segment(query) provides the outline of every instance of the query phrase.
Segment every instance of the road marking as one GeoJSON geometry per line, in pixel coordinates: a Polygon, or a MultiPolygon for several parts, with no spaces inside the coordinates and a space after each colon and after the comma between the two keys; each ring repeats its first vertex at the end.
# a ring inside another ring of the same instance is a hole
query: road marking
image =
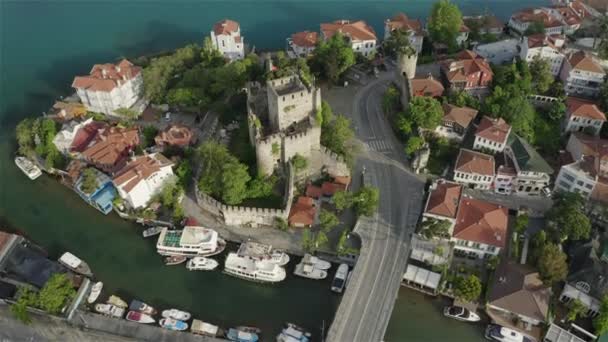
{"type": "Polygon", "coordinates": [[[391,151],[392,149],[389,143],[384,140],[371,140],[366,142],[367,149],[369,150],[381,152],[384,151],[391,151]]]}

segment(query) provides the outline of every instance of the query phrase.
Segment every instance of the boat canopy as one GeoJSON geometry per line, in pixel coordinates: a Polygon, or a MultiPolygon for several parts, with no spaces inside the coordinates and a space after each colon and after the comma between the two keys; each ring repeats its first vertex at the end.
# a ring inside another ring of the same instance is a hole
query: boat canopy
{"type": "Polygon", "coordinates": [[[82,260],[77,257],[69,252],[66,252],[61,256],[59,260],[70,267],[75,268],[79,267],[82,261],[82,260]]]}

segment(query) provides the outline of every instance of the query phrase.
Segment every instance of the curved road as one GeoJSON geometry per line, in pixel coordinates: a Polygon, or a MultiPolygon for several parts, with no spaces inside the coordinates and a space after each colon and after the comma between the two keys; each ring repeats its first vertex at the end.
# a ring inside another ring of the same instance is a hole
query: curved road
{"type": "Polygon", "coordinates": [[[357,130],[357,137],[366,148],[359,158],[353,174],[358,175],[365,169],[363,178],[366,185],[377,187],[380,192],[380,201],[378,211],[374,218],[361,219],[354,231],[360,235],[362,242],[361,252],[349,283],[328,334],[327,340],[331,342],[354,341],[370,342],[381,341],[385,333],[399,288],[409,252],[409,242],[422,208],[424,181],[408,169],[402,145],[395,137],[389,124],[383,114],[381,106],[383,93],[393,77],[393,73],[385,73],[362,88],[354,96],[351,118],[357,130]]]}

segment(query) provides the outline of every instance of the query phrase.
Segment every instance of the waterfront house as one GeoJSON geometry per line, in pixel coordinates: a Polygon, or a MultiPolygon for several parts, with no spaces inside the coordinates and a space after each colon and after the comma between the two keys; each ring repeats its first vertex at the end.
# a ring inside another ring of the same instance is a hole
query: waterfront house
{"type": "Polygon", "coordinates": [[[108,63],[94,65],[88,76],[75,76],[72,86],[76,91],[81,101],[89,112],[94,112],[103,113],[107,115],[120,115],[114,112],[122,108],[131,109],[140,114],[144,107],[137,104],[143,99],[143,80],[142,71],[140,67],[134,65],[126,59],[122,59],[119,63],[115,64],[108,63]]]}
{"type": "Polygon", "coordinates": [[[458,183],[465,184],[474,189],[486,190],[490,189],[494,180],[495,172],[495,161],[493,156],[470,150],[461,148],[456,161],[454,169],[454,175],[453,180],[458,183]]]}
{"type": "Polygon", "coordinates": [[[523,36],[520,40],[518,45],[519,49],[519,57],[529,63],[530,63],[536,58],[540,58],[546,60],[549,64],[552,75],[556,77],[559,75],[565,56],[562,51],[565,41],[565,37],[561,35],[546,35],[541,33],[528,36],[523,36]]]}
{"type": "Polygon", "coordinates": [[[513,329],[532,336],[540,335],[540,325],[547,322],[551,295],[551,287],[543,284],[538,272],[527,265],[519,264],[506,258],[498,266],[493,276],[492,282],[488,289],[486,312],[494,323],[513,329]]]}
{"type": "Polygon", "coordinates": [[[59,152],[67,156],[71,151],[72,145],[77,135],[78,131],[82,129],[85,126],[89,125],[93,120],[90,118],[83,121],[74,120],[67,122],[62,125],[62,129],[57,133],[53,139],[53,143],[59,152]]]}
{"type": "Polygon", "coordinates": [[[451,240],[455,243],[454,250],[454,255],[473,259],[486,258],[498,255],[507,243],[508,219],[508,211],[506,207],[476,199],[462,196],[459,205],[451,240]]]}
{"type": "Polygon", "coordinates": [[[606,115],[597,106],[594,102],[575,97],[569,96],[566,100],[567,109],[564,128],[565,132],[580,132],[584,130],[588,133],[591,133],[596,136],[599,135],[602,126],[606,121],[606,115]]]}
{"type": "Polygon", "coordinates": [[[304,196],[300,196],[297,200],[292,206],[288,218],[288,222],[290,226],[295,227],[303,228],[304,227],[310,227],[314,224],[317,208],[316,208],[314,199],[309,197],[304,196]]]}
{"type": "Polygon", "coordinates": [[[437,135],[450,139],[462,141],[469,128],[472,121],[477,115],[478,111],[468,107],[460,107],[450,104],[443,104],[443,110],[444,114],[441,125],[436,128],[434,132],[437,135]]]}
{"type": "Polygon", "coordinates": [[[89,204],[106,215],[112,211],[113,207],[113,201],[117,194],[111,178],[107,175],[95,169],[93,169],[96,175],[96,182],[97,186],[91,193],[87,193],[82,190],[82,185],[83,179],[82,174],[76,182],[74,189],[77,194],[89,204]]]}
{"type": "Polygon", "coordinates": [[[429,195],[426,202],[423,214],[423,220],[433,219],[449,221],[450,223],[450,233],[454,226],[456,219],[457,212],[462,190],[462,185],[448,181],[443,179],[439,179],[431,184],[429,191],[429,195]]]}
{"type": "Polygon", "coordinates": [[[407,265],[407,266],[401,282],[402,285],[427,294],[435,296],[438,294],[441,280],[441,274],[411,263],[407,265]]]}
{"type": "Polygon", "coordinates": [[[320,26],[321,36],[323,40],[327,40],[339,32],[347,38],[354,52],[359,53],[364,56],[370,58],[375,55],[377,44],[377,38],[374,29],[364,21],[360,20],[355,21],[343,20],[338,20],[331,23],[322,23],[320,26]]]}
{"type": "Polygon", "coordinates": [[[413,19],[409,18],[405,13],[399,13],[391,18],[385,20],[384,33],[384,40],[387,40],[394,31],[399,30],[403,31],[408,34],[409,40],[410,45],[415,49],[418,54],[421,52],[424,38],[423,27],[421,22],[417,19],[413,19]]]}
{"type": "Polygon", "coordinates": [[[510,134],[505,151],[506,158],[509,158],[517,174],[513,184],[513,191],[518,194],[531,195],[539,195],[544,188],[549,186],[551,177],[553,170],[536,150],[523,139],[515,134],[510,134]]]}
{"type": "MultiPolygon", "coordinates": [[[[445,89],[441,82],[437,80],[430,74],[426,77],[414,78],[410,80],[412,95],[415,96],[425,96],[437,98],[442,96],[445,89]]],[[[406,80],[403,81],[407,82],[406,80]]]]}
{"type": "Polygon", "coordinates": [[[599,63],[595,61],[591,55],[584,51],[570,52],[565,59],[559,76],[564,85],[564,89],[567,95],[578,96],[593,98],[597,96],[604,81],[606,74],[604,70],[599,63]]]}
{"type": "Polygon", "coordinates": [[[300,57],[306,57],[310,55],[314,50],[318,42],[319,37],[317,32],[303,31],[292,34],[290,38],[287,39],[287,52],[289,56],[293,58],[300,57]]]}
{"type": "Polygon", "coordinates": [[[466,26],[470,28],[473,27],[477,27],[480,34],[490,35],[494,35],[496,36],[502,34],[504,29],[505,25],[499,18],[493,15],[480,15],[478,16],[467,16],[463,17],[463,21],[466,26]]]}
{"type": "Polygon", "coordinates": [[[511,131],[511,127],[503,118],[491,118],[487,116],[483,116],[476,130],[473,148],[476,150],[490,151],[492,153],[498,153],[503,152],[507,143],[511,131]]]}
{"type": "Polygon", "coordinates": [[[171,146],[182,147],[187,147],[195,143],[196,138],[193,132],[189,127],[182,125],[175,124],[167,127],[163,130],[159,132],[157,136],[154,138],[156,146],[163,147],[171,146]]]}
{"type": "Polygon", "coordinates": [[[564,29],[563,24],[560,18],[554,12],[550,11],[546,8],[540,7],[542,8],[527,8],[516,12],[509,18],[508,27],[521,35],[523,35],[532,23],[541,23],[545,30],[545,33],[550,35],[555,34],[564,34],[564,29]]]}
{"type": "Polygon", "coordinates": [[[453,91],[463,90],[469,92],[473,92],[477,93],[486,91],[493,78],[493,73],[489,64],[485,59],[476,53],[470,50],[463,50],[457,55],[455,59],[449,59],[440,63],[440,71],[443,81],[447,88],[453,91]]]}
{"type": "Polygon", "coordinates": [[[598,337],[590,333],[579,326],[574,324],[571,325],[571,331],[567,330],[555,324],[555,322],[550,324],[544,337],[542,342],[588,342],[588,338],[592,341],[596,340],[598,337]],[[579,335],[585,336],[585,339],[578,336],[579,335]]]}
{"type": "Polygon", "coordinates": [[[78,130],[72,142],[70,147],[69,152],[74,155],[78,155],[88,148],[94,140],[98,137],[99,133],[104,131],[109,126],[104,122],[97,121],[93,121],[86,125],[85,125],[78,130]]]}
{"type": "Polygon", "coordinates": [[[113,127],[107,127],[100,130],[96,137],[82,153],[81,155],[84,160],[105,172],[114,173],[121,169],[125,164],[131,151],[140,143],[139,132],[136,127],[130,128],[120,128],[115,126],[113,127]]]}
{"type": "Polygon", "coordinates": [[[168,181],[174,178],[174,174],[172,169],[173,163],[160,153],[155,153],[147,155],[135,157],[130,160],[116,175],[113,180],[114,185],[118,191],[119,196],[124,200],[128,207],[134,209],[138,209],[146,206],[153,197],[161,191],[168,181]]]}
{"type": "Polygon", "coordinates": [[[212,31],[210,33],[211,40],[214,47],[225,57],[231,60],[243,59],[245,54],[244,39],[241,35],[240,24],[233,20],[225,19],[214,24],[212,31]]]}

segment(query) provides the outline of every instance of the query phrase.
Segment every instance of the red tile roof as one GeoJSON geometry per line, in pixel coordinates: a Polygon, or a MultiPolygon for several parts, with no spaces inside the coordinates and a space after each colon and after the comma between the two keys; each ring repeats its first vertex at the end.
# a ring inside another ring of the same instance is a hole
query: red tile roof
{"type": "Polygon", "coordinates": [[[412,92],[414,96],[425,96],[438,97],[442,95],[444,91],[444,87],[440,82],[429,75],[428,77],[422,78],[415,78],[411,80],[412,92]]]}
{"type": "Polygon", "coordinates": [[[160,171],[162,167],[174,164],[161,154],[156,152],[155,154],[140,156],[134,158],[125,165],[116,175],[113,180],[114,184],[118,187],[122,187],[125,192],[130,192],[135,186],[155,173],[160,171]]]}
{"type": "Polygon", "coordinates": [[[300,196],[296,202],[292,206],[289,214],[288,221],[290,225],[303,225],[308,226],[313,225],[316,211],[316,207],[314,205],[314,201],[311,197],[300,196]]]}
{"type": "Polygon", "coordinates": [[[448,121],[457,123],[460,126],[464,128],[468,127],[470,123],[476,116],[478,112],[477,110],[467,107],[460,107],[450,104],[444,104],[443,107],[444,114],[443,121],[448,121]]]}
{"type": "Polygon", "coordinates": [[[305,193],[307,197],[311,197],[312,198],[317,199],[323,195],[322,188],[317,186],[310,184],[308,185],[307,185],[305,193]]]}
{"type": "Polygon", "coordinates": [[[321,187],[324,196],[333,196],[335,192],[339,191],[343,191],[346,190],[346,186],[347,185],[330,182],[324,182],[321,187]]]}
{"type": "Polygon", "coordinates": [[[361,20],[356,21],[352,22],[347,20],[338,20],[331,23],[325,23],[321,24],[321,31],[326,39],[331,38],[336,32],[340,32],[354,41],[377,40],[376,35],[374,29],[365,22],[361,20]]]}
{"type": "Polygon", "coordinates": [[[291,35],[292,42],[296,45],[302,47],[313,47],[317,44],[318,38],[318,34],[317,32],[305,31],[301,31],[303,32],[298,32],[291,35]]]}
{"type": "Polygon", "coordinates": [[[606,121],[606,116],[597,106],[594,102],[579,98],[569,96],[571,97],[567,97],[566,102],[569,116],[575,116],[598,120],[606,121]]]}
{"type": "Polygon", "coordinates": [[[0,231],[0,255],[6,247],[7,247],[8,243],[14,235],[14,234],[7,233],[2,231],[0,231]]]}
{"type": "Polygon", "coordinates": [[[341,184],[345,185],[347,188],[350,183],[351,179],[351,177],[349,176],[335,176],[334,179],[334,183],[341,184]]]}
{"type": "Polygon", "coordinates": [[[485,116],[484,115],[475,133],[475,135],[501,144],[506,142],[510,131],[511,127],[504,119],[500,118],[496,119],[485,116]]]}
{"type": "Polygon", "coordinates": [[[590,197],[593,200],[606,204],[608,204],[608,178],[606,178],[600,177],[596,183],[596,184],[590,197]]]}
{"type": "Polygon", "coordinates": [[[83,152],[89,145],[97,136],[99,132],[107,127],[107,123],[96,121],[94,121],[79,129],[76,134],[74,139],[71,144],[70,151],[75,152],[83,152]]]}
{"type": "Polygon", "coordinates": [[[557,27],[562,25],[561,21],[556,17],[547,13],[547,12],[541,9],[537,8],[527,8],[513,14],[512,18],[520,22],[527,23],[538,22],[542,22],[545,28],[557,27]]]}
{"type": "Polygon", "coordinates": [[[229,19],[225,19],[221,21],[214,24],[213,29],[215,34],[218,35],[230,35],[230,34],[239,30],[239,23],[235,21],[229,19]]]}
{"type": "Polygon", "coordinates": [[[139,132],[137,128],[122,129],[117,127],[106,128],[98,134],[95,141],[81,154],[87,161],[108,172],[115,172],[121,169],[125,162],[128,154],[133,148],[139,144],[139,132]]]}
{"type": "Polygon", "coordinates": [[[527,43],[529,48],[550,47],[555,49],[559,49],[563,43],[559,44],[557,43],[558,39],[562,41],[566,39],[560,35],[547,35],[541,33],[537,34],[531,35],[527,37],[527,43]]]}
{"type": "Polygon", "coordinates": [[[570,139],[575,139],[585,146],[582,152],[584,155],[603,156],[608,155],[608,139],[602,139],[596,136],[589,136],[579,132],[576,132],[571,135],[570,139]]]}
{"type": "Polygon", "coordinates": [[[424,212],[427,213],[451,218],[455,218],[456,216],[462,188],[460,184],[444,181],[442,180],[436,184],[436,188],[430,192],[428,201],[424,212]]]}
{"type": "Polygon", "coordinates": [[[476,53],[470,50],[464,50],[458,54],[456,60],[447,60],[440,65],[446,70],[447,77],[450,82],[457,81],[466,81],[467,77],[475,73],[480,72],[489,75],[494,75],[489,64],[485,59],[476,53]]]}
{"type": "Polygon", "coordinates": [[[196,141],[192,131],[189,127],[182,125],[171,125],[157,135],[154,140],[157,145],[162,146],[168,145],[173,146],[188,146],[196,141]]]}
{"type": "Polygon", "coordinates": [[[98,64],[94,65],[88,76],[79,76],[75,77],[71,87],[78,89],[85,89],[95,91],[108,92],[112,91],[115,87],[119,86],[123,83],[137,76],[141,72],[141,68],[132,64],[132,63],[125,59],[124,59],[117,64],[98,64]]]}
{"type": "Polygon", "coordinates": [[[572,69],[576,69],[591,72],[605,74],[605,72],[601,66],[597,63],[595,61],[591,56],[584,51],[576,51],[578,52],[571,53],[568,57],[569,64],[571,65],[572,69]]]}
{"type": "Polygon", "coordinates": [[[472,173],[489,176],[494,176],[495,172],[495,161],[493,156],[461,148],[459,154],[457,158],[455,167],[455,171],[466,173],[472,173]]]}
{"type": "Polygon", "coordinates": [[[506,246],[507,239],[508,219],[508,212],[507,208],[491,203],[475,199],[463,197],[460,202],[456,222],[453,233],[453,237],[464,240],[486,244],[502,248],[506,246]]]}
{"type": "Polygon", "coordinates": [[[390,19],[387,19],[385,23],[388,25],[390,31],[401,29],[407,31],[412,31],[419,35],[422,34],[422,25],[419,19],[412,19],[408,18],[406,14],[402,13],[398,13],[390,19]]]}

